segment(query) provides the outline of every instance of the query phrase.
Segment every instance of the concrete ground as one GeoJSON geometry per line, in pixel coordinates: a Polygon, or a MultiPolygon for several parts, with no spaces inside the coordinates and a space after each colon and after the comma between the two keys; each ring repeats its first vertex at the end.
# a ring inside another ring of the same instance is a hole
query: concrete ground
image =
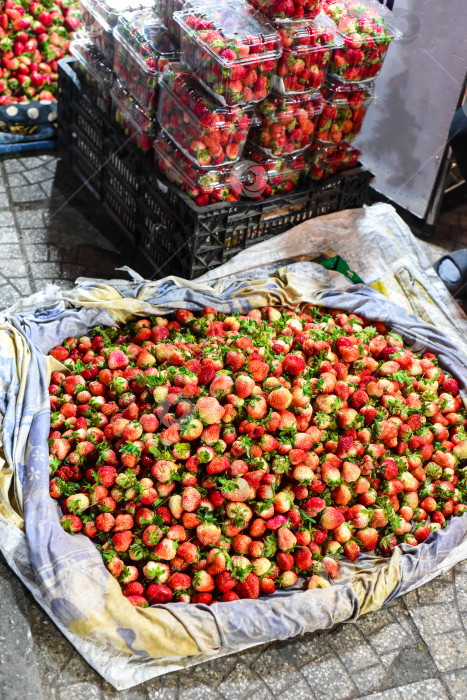
{"type": "MultiPolygon", "coordinates": [[[[342,700],[358,698],[368,700],[418,700],[421,696],[439,700],[464,700],[467,696],[467,562],[462,562],[445,575],[395,601],[380,611],[366,615],[354,624],[342,625],[329,632],[266,645],[199,666],[190,671],[173,673],[119,694],[107,684],[86,664],[49,620],[0,558],[0,698],[6,700],[50,699],[99,700],[120,696],[130,700],[265,700],[276,698],[299,700],[342,700]]],[[[70,202],[74,184],[56,173],[57,161],[53,155],[3,161],[0,165],[0,309],[52,282],[70,288],[77,276],[116,277],[115,267],[129,262],[91,223],[98,216],[93,201],[77,210],[70,202]]],[[[423,246],[433,262],[445,251],[467,246],[467,203],[443,214],[435,237],[423,246]]],[[[108,224],[110,239],[114,234],[112,224],[108,224]]]]}

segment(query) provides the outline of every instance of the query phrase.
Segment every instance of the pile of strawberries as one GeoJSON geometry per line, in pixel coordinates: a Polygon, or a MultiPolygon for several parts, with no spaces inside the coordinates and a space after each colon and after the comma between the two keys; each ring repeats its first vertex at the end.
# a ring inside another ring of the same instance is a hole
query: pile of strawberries
{"type": "Polygon", "coordinates": [[[1,56],[0,79],[0,107],[34,99],[45,100],[54,100],[57,86],[58,73],[57,61],[68,54],[72,34],[80,27],[78,4],[70,0],[44,0],[40,2],[25,0],[4,0],[0,5],[0,44],[1,56]]]}
{"type": "Polygon", "coordinates": [[[128,600],[137,607],[172,601],[203,603],[251,598],[296,584],[299,577],[307,576],[308,588],[325,587],[338,576],[340,556],[354,562],[362,551],[389,555],[400,542],[416,546],[453,516],[465,513],[467,456],[466,417],[456,380],[444,374],[434,354],[415,355],[382,322],[370,323],[357,315],[311,307],[306,314],[272,307],[227,315],[208,307],[197,316],[181,308],[172,319],[157,317],[136,320],[123,327],[94,328],[89,337],[70,337],[50,352],[68,368],[51,374],[50,494],[61,503],[63,528],[72,533],[82,533],[96,542],[110,573],[118,579],[128,600]]]}

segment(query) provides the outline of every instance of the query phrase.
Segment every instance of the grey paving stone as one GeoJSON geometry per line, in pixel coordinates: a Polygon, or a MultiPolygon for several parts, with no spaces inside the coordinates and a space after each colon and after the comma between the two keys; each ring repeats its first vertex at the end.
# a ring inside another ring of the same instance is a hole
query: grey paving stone
{"type": "Polygon", "coordinates": [[[179,685],[180,673],[177,672],[153,679],[144,684],[144,689],[146,693],[148,700],[178,700],[179,696],[179,685]]]}
{"type": "Polygon", "coordinates": [[[2,592],[0,600],[0,696],[6,700],[15,700],[20,698],[41,700],[43,698],[33,640],[26,612],[28,604],[17,578],[1,560],[0,565],[0,584],[2,592]],[[24,683],[25,668],[27,671],[27,684],[24,683]]]}
{"type": "Polygon", "coordinates": [[[394,655],[390,664],[387,666],[382,658],[383,663],[391,674],[393,679],[392,685],[404,685],[422,680],[428,676],[436,676],[437,672],[437,668],[431,656],[428,646],[420,642],[407,649],[400,650],[394,655]]]}
{"type": "Polygon", "coordinates": [[[84,265],[75,265],[61,264],[61,279],[74,281],[77,278],[86,274],[90,274],[84,265]]]}
{"type": "Polygon", "coordinates": [[[337,697],[341,700],[349,700],[358,696],[355,685],[336,655],[329,654],[324,657],[314,662],[303,667],[302,672],[312,689],[315,696],[321,700],[336,700],[337,697]]]}
{"type": "Polygon", "coordinates": [[[463,612],[467,611],[467,567],[466,562],[462,562],[456,567],[455,580],[455,585],[454,583],[456,601],[460,611],[463,612]]]}
{"type": "Polygon", "coordinates": [[[38,229],[22,227],[21,226],[20,230],[22,238],[25,244],[32,246],[36,244],[45,243],[49,242],[50,238],[49,231],[45,228],[36,228],[38,229]]]}
{"type": "Polygon", "coordinates": [[[22,250],[19,244],[15,243],[6,243],[0,245],[0,270],[4,259],[17,258],[22,258],[23,254],[22,250]]]}
{"type": "Polygon", "coordinates": [[[442,677],[452,699],[453,700],[464,700],[467,696],[467,669],[460,670],[444,674],[442,677]]]}
{"type": "Polygon", "coordinates": [[[25,247],[27,256],[30,262],[46,262],[50,260],[50,251],[55,249],[50,246],[45,244],[37,243],[32,244],[28,243],[25,247]]]}
{"type": "Polygon", "coordinates": [[[287,687],[283,689],[280,693],[275,696],[281,700],[313,700],[315,697],[312,691],[310,686],[303,677],[296,683],[292,686],[287,687]]]}
{"type": "Polygon", "coordinates": [[[92,683],[83,682],[64,688],[59,688],[57,692],[57,696],[59,700],[70,700],[68,699],[73,696],[73,700],[100,700],[102,696],[100,688],[92,683]]]}
{"type": "Polygon", "coordinates": [[[292,661],[296,664],[298,668],[302,668],[303,666],[320,658],[327,654],[331,654],[331,648],[325,635],[309,635],[301,637],[299,642],[291,650],[292,661]]]}
{"type": "Polygon", "coordinates": [[[452,603],[454,591],[453,586],[454,580],[452,570],[444,575],[429,582],[424,586],[418,589],[417,590],[417,595],[420,605],[432,605],[436,603],[452,603]]]}
{"type": "Polygon", "coordinates": [[[411,615],[414,622],[423,638],[427,640],[450,631],[457,629],[461,627],[461,621],[456,607],[452,602],[438,605],[427,605],[411,610],[411,615]]]}
{"type": "Polygon", "coordinates": [[[7,284],[8,285],[0,286],[0,309],[4,309],[8,307],[18,300],[21,296],[11,285],[7,284]]]}
{"type": "MultiPolygon", "coordinates": [[[[18,224],[21,228],[43,229],[49,212],[45,209],[26,209],[16,208],[15,213],[18,224]]],[[[41,196],[43,199],[43,195],[41,192],[41,196]]],[[[9,225],[4,223],[3,223],[3,225],[9,225]]]]}
{"type": "Polygon", "coordinates": [[[19,291],[22,296],[26,296],[30,295],[33,291],[30,281],[26,278],[16,278],[11,281],[11,286],[15,289],[19,291]]]}
{"type": "Polygon", "coordinates": [[[460,669],[465,667],[467,658],[467,640],[465,632],[462,629],[448,634],[426,640],[430,653],[434,660],[439,671],[443,672],[460,669]]]}
{"type": "Polygon", "coordinates": [[[14,203],[20,203],[33,202],[40,201],[44,199],[44,193],[39,185],[28,185],[26,186],[13,188],[10,192],[11,192],[11,198],[14,203]]]}
{"type": "Polygon", "coordinates": [[[335,630],[333,634],[329,636],[329,643],[338,655],[345,666],[351,672],[376,664],[379,660],[378,656],[364,637],[362,633],[356,625],[348,624],[350,625],[342,625],[339,629],[335,630]]]}
{"type": "Polygon", "coordinates": [[[26,178],[22,173],[14,172],[8,174],[8,183],[10,188],[21,187],[30,184],[26,178]]]}
{"type": "Polygon", "coordinates": [[[292,687],[300,682],[304,681],[304,677],[296,667],[281,655],[281,651],[273,647],[264,652],[255,664],[255,670],[265,681],[272,692],[276,695],[280,695],[288,688],[292,687]]]}
{"type": "Polygon", "coordinates": [[[212,687],[218,687],[220,684],[234,668],[238,661],[238,655],[231,655],[216,659],[208,662],[196,667],[193,671],[198,677],[202,677],[205,683],[212,687]]]}
{"type": "Polygon", "coordinates": [[[34,168],[40,167],[43,163],[43,162],[40,157],[34,156],[30,156],[32,157],[25,157],[21,158],[21,162],[24,169],[26,170],[30,170],[34,168]]]}
{"type": "Polygon", "coordinates": [[[9,160],[6,160],[4,164],[5,169],[7,173],[20,172],[23,170],[23,166],[22,161],[21,159],[13,159],[9,160]]]}
{"type": "Polygon", "coordinates": [[[0,228],[0,244],[9,243],[16,243],[18,240],[18,236],[15,228],[11,227],[11,228],[0,228]]]}
{"type": "Polygon", "coordinates": [[[2,262],[0,273],[7,279],[19,277],[27,277],[28,273],[26,266],[23,260],[19,259],[4,259],[2,262]]]}
{"type": "Polygon", "coordinates": [[[419,700],[420,697],[425,697],[436,698],[436,700],[449,700],[449,697],[441,682],[438,679],[434,678],[405,686],[399,688],[399,690],[402,700],[419,700]]]}
{"type": "Polygon", "coordinates": [[[264,697],[266,700],[273,697],[267,686],[256,672],[250,668],[242,661],[239,661],[231,672],[219,686],[218,690],[222,696],[229,700],[241,700],[244,698],[249,698],[256,693],[260,693],[260,697],[264,697]]]}
{"type": "Polygon", "coordinates": [[[59,279],[61,276],[61,267],[59,263],[53,262],[32,262],[31,265],[31,270],[33,277],[38,279],[39,281],[45,278],[55,279],[59,279]]]}
{"type": "Polygon", "coordinates": [[[369,637],[369,641],[377,653],[382,653],[409,646],[414,640],[413,635],[406,630],[403,629],[400,624],[395,622],[388,625],[369,637]]]}
{"type": "Polygon", "coordinates": [[[374,693],[370,695],[366,695],[359,700],[401,700],[401,694],[397,688],[392,689],[388,690],[381,693],[374,693]]]}
{"type": "Polygon", "coordinates": [[[0,209],[8,209],[10,205],[8,195],[6,192],[0,192],[0,209]]]}
{"type": "Polygon", "coordinates": [[[46,163],[39,168],[32,170],[24,172],[24,177],[29,184],[41,183],[45,180],[49,179],[51,175],[51,170],[46,163]]]}
{"type": "Polygon", "coordinates": [[[380,664],[362,668],[351,674],[352,679],[357,689],[358,693],[357,697],[364,693],[380,691],[394,684],[389,674],[386,674],[384,667],[380,664]]]}

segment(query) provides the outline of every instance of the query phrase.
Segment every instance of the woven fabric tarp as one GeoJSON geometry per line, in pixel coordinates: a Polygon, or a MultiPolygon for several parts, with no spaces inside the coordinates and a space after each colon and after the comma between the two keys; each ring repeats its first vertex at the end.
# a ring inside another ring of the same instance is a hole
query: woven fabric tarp
{"type": "Polygon", "coordinates": [[[172,278],[148,283],[141,281],[107,283],[83,279],[71,293],[53,289],[28,301],[21,313],[8,314],[0,324],[0,416],[2,432],[0,471],[0,547],[7,561],[51,618],[88,662],[117,689],[128,688],[150,678],[258,644],[331,627],[340,622],[353,620],[416,586],[466,556],[467,515],[453,519],[445,529],[436,531],[419,547],[399,546],[389,560],[367,555],[341,566],[341,574],[331,588],[312,591],[289,589],[270,597],[204,606],[179,603],[142,609],[134,607],[122,596],[118,582],[107,571],[95,546],[83,535],[70,536],[60,527],[58,506],[49,496],[48,450],[47,439],[49,427],[48,377],[56,362],[47,353],[66,336],[84,334],[90,327],[128,320],[132,315],[165,314],[183,306],[196,311],[209,304],[225,312],[246,311],[265,305],[284,304],[296,309],[315,304],[361,313],[369,319],[386,321],[415,350],[437,352],[443,367],[458,379],[464,398],[467,390],[467,358],[446,332],[418,319],[371,287],[353,284],[340,274],[309,262],[297,262],[285,266],[273,265],[267,270],[254,270],[211,282],[188,282],[172,278]]]}

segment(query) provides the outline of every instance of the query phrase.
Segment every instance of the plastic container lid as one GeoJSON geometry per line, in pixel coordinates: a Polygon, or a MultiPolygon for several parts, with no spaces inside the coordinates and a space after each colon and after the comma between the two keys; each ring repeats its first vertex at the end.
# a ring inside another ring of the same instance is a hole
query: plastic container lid
{"type": "Polygon", "coordinates": [[[77,59],[80,64],[92,77],[100,85],[107,90],[111,88],[113,81],[113,72],[105,63],[105,59],[101,52],[97,49],[90,39],[86,37],[84,33],[74,34],[74,38],[70,45],[70,53],[77,59]]]}
{"type": "MultiPolygon", "coordinates": [[[[365,37],[371,37],[374,44],[385,43],[402,36],[400,31],[396,30],[394,23],[394,14],[378,2],[371,0],[339,0],[329,3],[325,9],[327,15],[336,22],[339,31],[344,38],[350,35],[360,35],[365,41],[365,37]]],[[[361,48],[356,45],[351,48],[361,48]]]]}
{"type": "Polygon", "coordinates": [[[362,104],[366,104],[375,99],[374,96],[374,81],[362,84],[356,83],[344,83],[328,76],[327,77],[321,89],[321,93],[326,102],[335,106],[352,106],[352,102],[358,101],[358,105],[362,104]]]}
{"type": "Polygon", "coordinates": [[[131,122],[132,126],[135,131],[140,131],[146,134],[150,134],[154,133],[157,127],[157,123],[155,119],[151,118],[147,113],[129,94],[124,88],[121,83],[117,80],[110,91],[110,94],[113,102],[122,113],[127,121],[131,122]]]}
{"type": "Polygon", "coordinates": [[[322,113],[325,105],[324,99],[319,92],[312,95],[297,95],[295,94],[286,96],[271,94],[267,98],[257,105],[258,114],[265,116],[271,121],[287,125],[292,120],[299,116],[301,111],[304,109],[309,113],[309,117],[312,118],[322,113]],[[313,112],[312,116],[309,111],[313,112]]]}
{"type": "Polygon", "coordinates": [[[136,2],[129,0],[81,0],[83,7],[90,12],[101,25],[104,30],[111,32],[113,28],[117,23],[120,15],[125,12],[149,9],[154,5],[153,0],[140,0],[136,2]]]}
{"type": "Polygon", "coordinates": [[[323,13],[312,19],[295,20],[287,19],[276,19],[273,24],[279,32],[284,50],[291,50],[299,52],[315,51],[320,48],[331,48],[343,46],[343,41],[339,33],[335,22],[323,13]]]}
{"type": "Polygon", "coordinates": [[[172,176],[170,179],[181,182],[185,188],[193,190],[204,189],[210,193],[232,186],[228,179],[232,177],[232,167],[204,168],[196,167],[173,143],[165,133],[159,132],[153,146],[157,157],[165,161],[167,167],[161,171],[170,170],[172,176]]]}
{"type": "Polygon", "coordinates": [[[249,142],[248,153],[247,157],[264,168],[269,179],[279,176],[286,177],[296,173],[303,173],[307,168],[303,153],[298,153],[276,157],[272,156],[264,151],[258,145],[249,142]]]}
{"type": "Polygon", "coordinates": [[[144,10],[142,11],[122,14],[119,18],[118,23],[114,30],[115,40],[127,51],[146,73],[156,74],[160,72],[168,61],[177,59],[178,51],[172,37],[156,15],[151,11],[144,10]],[[162,58],[163,65],[159,65],[162,58]]]}
{"type": "Polygon", "coordinates": [[[238,0],[234,3],[224,0],[219,0],[215,2],[191,2],[182,11],[174,13],[174,18],[184,32],[188,34],[210,54],[218,62],[226,67],[242,64],[247,64],[252,61],[278,58],[282,52],[280,37],[276,29],[269,23],[255,10],[242,0],[238,0]],[[212,37],[212,30],[218,34],[218,38],[212,37]],[[207,37],[209,29],[211,36],[207,37]],[[205,40],[209,38],[210,43],[205,40]]]}
{"type": "Polygon", "coordinates": [[[232,122],[238,122],[246,112],[244,106],[232,107],[227,107],[219,105],[196,79],[190,71],[180,63],[171,63],[165,66],[159,81],[159,86],[168,91],[171,97],[196,127],[205,132],[221,130],[226,127],[230,128],[232,122]],[[210,118],[212,114],[216,115],[214,119],[210,118]]]}

